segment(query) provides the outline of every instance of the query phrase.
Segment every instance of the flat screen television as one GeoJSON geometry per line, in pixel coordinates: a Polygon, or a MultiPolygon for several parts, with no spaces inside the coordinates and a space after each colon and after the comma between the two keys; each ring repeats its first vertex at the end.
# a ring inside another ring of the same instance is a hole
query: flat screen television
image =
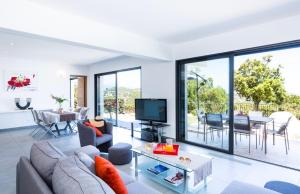
{"type": "Polygon", "coordinates": [[[167,121],[167,100],[165,99],[135,99],[135,118],[136,120],[149,121],[151,124],[154,120],[154,122],[161,122],[166,123],[167,121]]]}

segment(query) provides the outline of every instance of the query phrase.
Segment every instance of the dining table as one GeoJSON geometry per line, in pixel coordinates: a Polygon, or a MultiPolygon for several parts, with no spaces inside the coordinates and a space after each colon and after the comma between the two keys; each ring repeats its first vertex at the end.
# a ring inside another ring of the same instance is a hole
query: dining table
{"type": "Polygon", "coordinates": [[[71,134],[74,133],[73,129],[71,125],[71,122],[77,120],[79,116],[79,113],[75,112],[67,111],[60,111],[62,112],[52,110],[50,111],[45,111],[43,112],[45,116],[47,119],[48,123],[51,123],[52,126],[55,126],[55,128],[59,136],[61,135],[60,132],[61,131],[67,131],[69,128],[69,130],[71,134]],[[65,122],[66,124],[64,128],[59,128],[58,124],[65,122]]]}

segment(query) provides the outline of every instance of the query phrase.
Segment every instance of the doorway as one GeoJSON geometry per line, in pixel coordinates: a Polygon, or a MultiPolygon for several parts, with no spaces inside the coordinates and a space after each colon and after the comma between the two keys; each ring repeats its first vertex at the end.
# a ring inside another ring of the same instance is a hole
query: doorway
{"type": "Polygon", "coordinates": [[[141,67],[128,69],[105,73],[95,75],[95,115],[101,115],[107,120],[111,122],[116,126],[117,126],[129,129],[131,128],[131,122],[135,120],[135,114],[134,105],[135,99],[141,97],[141,68],[141,67]]]}
{"type": "Polygon", "coordinates": [[[87,76],[75,75],[71,75],[70,78],[70,108],[86,107],[87,105],[87,83],[87,76]]]}

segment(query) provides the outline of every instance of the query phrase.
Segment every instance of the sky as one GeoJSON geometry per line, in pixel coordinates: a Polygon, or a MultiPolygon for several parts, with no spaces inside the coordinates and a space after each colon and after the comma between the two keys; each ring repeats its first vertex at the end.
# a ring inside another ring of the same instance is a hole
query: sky
{"type": "Polygon", "coordinates": [[[199,74],[201,76],[206,79],[211,78],[213,79],[213,83],[216,88],[218,86],[223,88],[228,94],[229,88],[229,59],[227,58],[221,58],[223,59],[218,59],[193,63],[187,64],[186,65],[186,72],[188,72],[192,70],[199,74]],[[194,70],[195,66],[197,68],[194,70]]]}
{"type": "MultiPolygon", "coordinates": [[[[291,48],[293,49],[288,49],[262,53],[246,55],[238,56],[234,57],[234,66],[236,71],[244,61],[248,59],[262,59],[263,56],[268,55],[273,55],[272,61],[270,65],[272,67],[277,67],[280,63],[283,67],[281,71],[284,78],[284,84],[287,91],[290,94],[300,95],[300,48],[291,48]]],[[[186,64],[187,72],[188,72],[196,66],[197,68],[197,73],[205,78],[209,78],[209,77],[213,78],[214,82],[214,86],[219,86],[223,88],[228,92],[229,90],[229,61],[226,57],[222,59],[218,59],[201,62],[186,64]]]]}
{"type": "MultiPolygon", "coordinates": [[[[136,70],[127,71],[119,72],[117,73],[118,81],[118,87],[125,87],[130,89],[134,89],[142,87],[141,86],[140,68],[136,70]]],[[[110,88],[115,86],[115,74],[109,74],[107,75],[101,76],[100,83],[101,81],[101,86],[106,88],[110,88]]]]}

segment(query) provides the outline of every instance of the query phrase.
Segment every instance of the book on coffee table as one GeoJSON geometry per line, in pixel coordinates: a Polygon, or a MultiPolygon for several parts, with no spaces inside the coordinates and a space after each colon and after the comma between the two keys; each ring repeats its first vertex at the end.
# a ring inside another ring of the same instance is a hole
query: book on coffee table
{"type": "Polygon", "coordinates": [[[175,186],[178,186],[183,183],[184,179],[183,174],[179,172],[172,174],[168,176],[165,178],[164,179],[165,181],[175,186]]]}
{"type": "Polygon", "coordinates": [[[157,175],[167,171],[169,168],[168,168],[164,166],[159,164],[160,165],[157,165],[153,167],[146,169],[152,173],[156,174],[157,175]]]}

